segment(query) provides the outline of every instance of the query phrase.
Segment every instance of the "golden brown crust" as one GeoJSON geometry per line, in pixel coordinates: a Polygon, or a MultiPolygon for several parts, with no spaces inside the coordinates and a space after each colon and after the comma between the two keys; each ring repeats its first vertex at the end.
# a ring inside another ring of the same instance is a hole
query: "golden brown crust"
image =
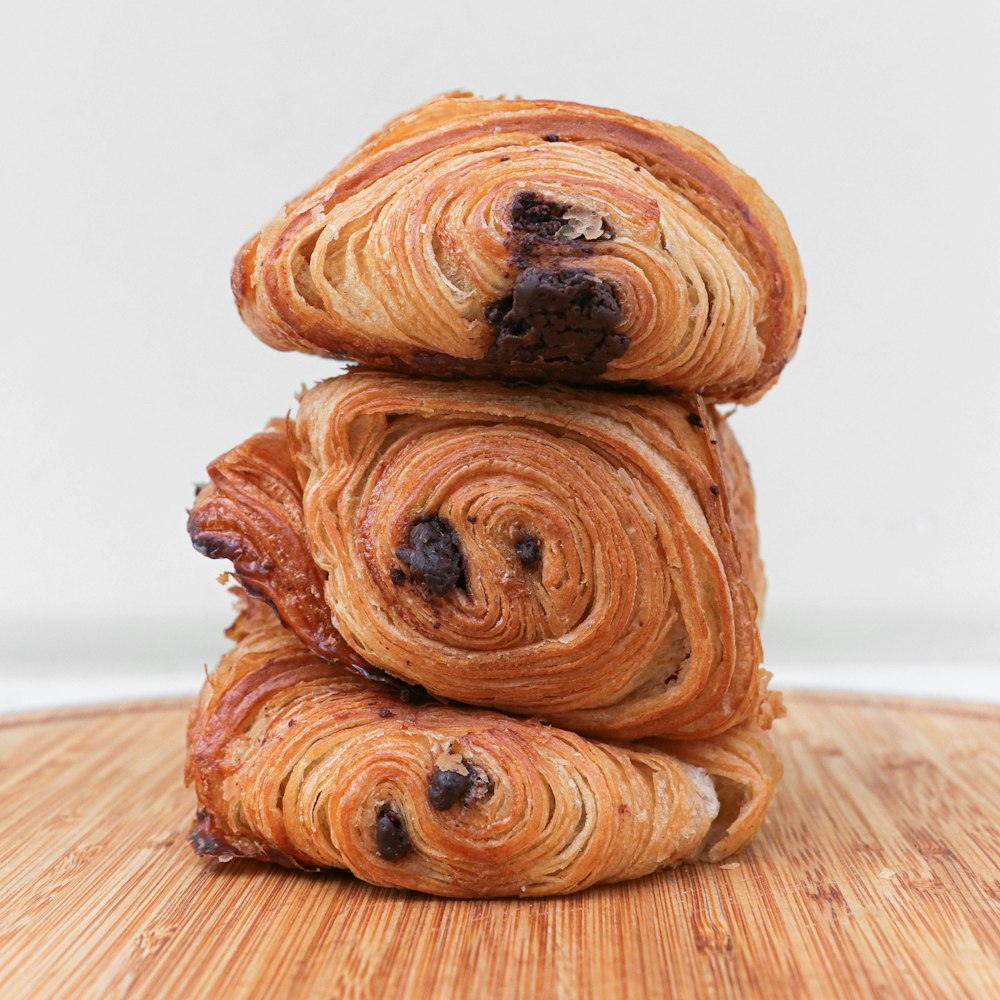
{"type": "Polygon", "coordinates": [[[256,601],[231,632],[239,642],[208,678],[189,723],[187,780],[195,786],[200,807],[192,841],[201,854],[251,857],[295,866],[348,868],[365,881],[450,896],[542,895],[572,892],[597,883],[638,877],[681,861],[723,857],[750,841],[773,793],[776,770],[764,739],[744,728],[720,741],[680,745],[684,760],[652,747],[602,744],[539,723],[456,706],[402,704],[385,687],[308,651],[256,601]],[[716,774],[721,778],[721,800],[729,818],[720,821],[716,774]]]}
{"type": "Polygon", "coordinates": [[[728,512],[734,538],[741,562],[741,572],[756,600],[758,621],[762,620],[766,590],[766,581],[763,562],[760,554],[759,535],[755,512],[755,496],[748,462],[728,424],[728,416],[715,415],[715,438],[727,500],[728,512]]]}
{"type": "MultiPolygon", "coordinates": [[[[712,777],[720,803],[720,809],[701,855],[702,860],[717,862],[734,853],[750,842],[759,830],[783,773],[783,766],[773,747],[770,735],[756,721],[743,723],[708,740],[696,741],[677,741],[653,740],[650,745],[676,756],[688,763],[706,770],[712,777]]],[[[766,703],[778,709],[777,715],[784,715],[779,692],[770,692],[766,703]]]]}
{"type": "Polygon", "coordinates": [[[707,399],[752,401],[770,386],[795,351],[806,307],[801,265],[782,215],[755,182],[694,133],[610,110],[554,101],[486,100],[450,93],[398,118],[311,189],[293,201],[239,252],[232,286],[242,316],[254,332],[272,346],[354,358],[373,366],[421,374],[482,377],[494,375],[665,387],[703,393],[707,399]],[[583,269],[613,290],[621,310],[612,332],[628,342],[572,361],[539,363],[533,354],[495,352],[498,330],[489,308],[506,299],[526,269],[583,269]],[[516,219],[514,198],[537,195],[551,211],[549,220],[516,219]]]}
{"type": "MultiPolygon", "coordinates": [[[[338,631],[364,662],[446,698],[542,717],[568,728],[614,739],[709,736],[755,714],[764,696],[753,587],[762,585],[752,519],[752,489],[735,441],[715,412],[700,401],[565,389],[448,383],[357,371],[305,392],[297,419],[289,425],[306,494],[305,511],[289,515],[284,493],[271,502],[270,518],[244,509],[239,490],[229,490],[225,518],[213,521],[207,534],[239,539],[255,521],[266,526],[272,519],[294,525],[298,540],[256,544],[273,552],[286,580],[321,574],[325,601],[278,582],[254,581],[301,640],[322,655],[338,631]],[[460,561],[450,585],[438,594],[401,558],[420,519],[440,518],[460,561]]],[[[193,533],[207,533],[200,499],[190,519],[193,533]]],[[[260,446],[260,434],[233,451],[244,456],[260,446]]],[[[267,506],[266,489],[253,502],[267,506]]]]}
{"type": "Polygon", "coordinates": [[[250,596],[266,600],[278,609],[284,624],[317,653],[363,667],[367,664],[346,645],[332,624],[323,597],[325,578],[308,553],[302,514],[302,494],[283,421],[274,420],[267,429],[216,459],[206,467],[211,481],[200,490],[188,518],[188,531],[195,548],[205,556],[232,560],[234,574],[250,596]]]}

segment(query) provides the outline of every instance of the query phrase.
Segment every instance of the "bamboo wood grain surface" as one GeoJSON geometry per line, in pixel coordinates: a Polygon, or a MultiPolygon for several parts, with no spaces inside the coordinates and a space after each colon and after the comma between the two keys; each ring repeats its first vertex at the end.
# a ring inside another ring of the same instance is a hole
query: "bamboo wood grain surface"
{"type": "Polygon", "coordinates": [[[185,839],[195,803],[181,781],[186,702],[170,701],[0,717],[0,997],[280,998],[285,997],[612,997],[1000,997],[1000,873],[998,821],[1000,709],[913,700],[799,693],[788,696],[789,716],[776,727],[787,770],[777,803],[757,843],[731,865],[686,867],[571,897],[520,901],[452,901],[370,887],[345,875],[296,873],[241,860],[225,864],[195,858],[185,839]]]}

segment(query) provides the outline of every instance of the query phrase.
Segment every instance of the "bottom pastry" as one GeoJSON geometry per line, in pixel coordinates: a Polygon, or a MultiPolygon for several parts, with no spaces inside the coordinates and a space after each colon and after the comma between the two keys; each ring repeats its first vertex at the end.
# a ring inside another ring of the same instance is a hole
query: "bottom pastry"
{"type": "Polygon", "coordinates": [[[370,883],[456,897],[567,894],[598,883],[635,878],[684,861],[719,860],[748,843],[759,828],[782,770],[766,735],[748,722],[710,740],[622,745],[599,742],[531,720],[422,699],[415,690],[366,677],[308,651],[260,601],[249,601],[228,633],[236,643],[208,678],[189,722],[187,780],[195,787],[200,807],[191,840],[199,854],[262,859],[302,868],[345,868],[370,883]]]}

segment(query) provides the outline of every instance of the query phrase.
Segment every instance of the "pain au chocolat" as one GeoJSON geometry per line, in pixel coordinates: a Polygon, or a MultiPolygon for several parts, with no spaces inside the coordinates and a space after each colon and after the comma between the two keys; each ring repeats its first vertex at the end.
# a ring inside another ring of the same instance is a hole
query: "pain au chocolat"
{"type": "Polygon", "coordinates": [[[313,652],[367,671],[376,668],[446,699],[535,716],[567,729],[609,739],[707,738],[751,718],[768,725],[780,703],[766,692],[756,617],[763,589],[748,468],[725,421],[703,400],[566,388],[423,380],[360,369],[304,391],[296,417],[255,436],[209,465],[210,483],[198,496],[188,522],[194,545],[208,556],[228,558],[249,592],[270,601],[287,627],[313,652]]]}
{"type": "Polygon", "coordinates": [[[426,375],[518,378],[668,388],[702,394],[709,401],[752,401],[772,385],[796,348],[805,310],[805,285],[797,252],[780,212],[756,183],[710,144],[687,130],[602,108],[554,101],[486,100],[459,93],[441,96],[390,123],[311,189],[292,201],[240,250],[231,281],[241,315],[258,337],[277,348],[355,359],[370,366],[426,375]]]}
{"type": "Polygon", "coordinates": [[[199,853],[224,857],[250,857],[304,868],[346,868],[370,883],[456,897],[529,896],[572,892],[594,884],[634,878],[684,861],[719,860],[746,844],[759,828],[781,770],[765,735],[748,723],[710,740],[658,745],[611,745],[532,721],[467,707],[402,701],[387,684],[361,677],[349,664],[308,651],[260,601],[250,601],[229,634],[237,643],[208,677],[189,723],[187,779],[196,789],[200,809],[191,840],[199,853]]]}

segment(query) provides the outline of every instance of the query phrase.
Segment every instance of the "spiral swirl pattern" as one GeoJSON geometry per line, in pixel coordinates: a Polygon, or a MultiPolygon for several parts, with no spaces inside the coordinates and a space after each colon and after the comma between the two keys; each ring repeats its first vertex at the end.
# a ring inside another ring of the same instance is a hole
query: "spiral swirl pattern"
{"type": "Polygon", "coordinates": [[[804,314],[804,283],[798,256],[781,214],[753,181],[692,132],[609,110],[557,102],[477,99],[458,93],[435,100],[396,120],[309,191],[295,200],[239,252],[232,283],[242,316],[254,332],[272,346],[355,358],[373,366],[426,374],[515,377],[662,386],[703,394],[711,401],[756,399],[776,378],[795,350],[804,314]],[[549,286],[584,282],[598,295],[603,307],[555,292],[549,286]]]}
{"type": "Polygon", "coordinates": [[[709,744],[690,744],[698,765],[650,747],[617,747],[533,722],[450,705],[403,705],[382,686],[308,651],[255,600],[229,633],[239,642],[207,680],[189,725],[187,779],[195,785],[201,809],[192,840],[200,853],[261,858],[298,866],[348,868],[365,881],[450,896],[538,895],[571,892],[593,884],[637,877],[678,862],[734,850],[752,838],[772,794],[776,768],[763,735],[737,730],[715,757],[709,744]]]}
{"type": "Polygon", "coordinates": [[[303,485],[305,534],[315,562],[327,575],[325,593],[338,633],[371,664],[447,698],[538,716],[576,731],[619,739],[665,736],[696,738],[711,735],[755,714],[762,696],[755,600],[748,584],[761,581],[755,549],[741,553],[738,545],[755,546],[746,469],[725,423],[700,401],[550,388],[538,389],[411,379],[375,372],[355,372],[307,390],[291,428],[303,485]],[[729,505],[729,494],[742,496],[738,526],[729,505]]]}

